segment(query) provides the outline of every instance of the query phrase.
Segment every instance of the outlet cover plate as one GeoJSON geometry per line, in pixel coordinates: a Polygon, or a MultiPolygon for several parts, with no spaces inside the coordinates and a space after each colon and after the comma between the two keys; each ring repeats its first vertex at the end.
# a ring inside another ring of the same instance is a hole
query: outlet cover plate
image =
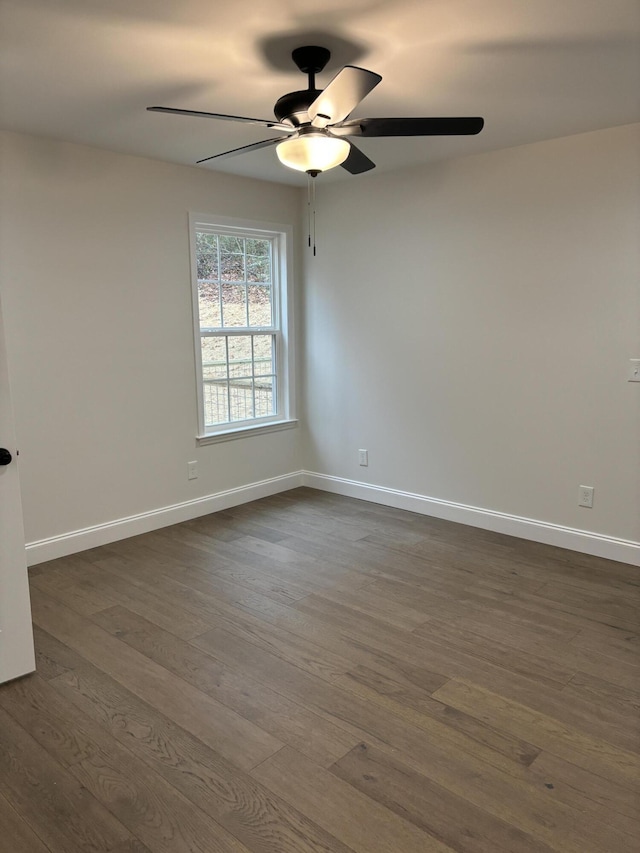
{"type": "Polygon", "coordinates": [[[582,507],[591,508],[593,507],[594,487],[581,485],[579,487],[579,498],[578,505],[582,507]]]}

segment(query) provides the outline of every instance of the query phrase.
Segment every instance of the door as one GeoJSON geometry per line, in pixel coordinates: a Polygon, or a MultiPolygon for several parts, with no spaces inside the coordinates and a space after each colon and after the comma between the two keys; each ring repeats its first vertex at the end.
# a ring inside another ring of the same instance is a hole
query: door
{"type": "Polygon", "coordinates": [[[0,683],[18,677],[34,670],[35,665],[24,535],[13,412],[11,401],[1,305],[0,306],[0,449],[0,534],[0,683]]]}

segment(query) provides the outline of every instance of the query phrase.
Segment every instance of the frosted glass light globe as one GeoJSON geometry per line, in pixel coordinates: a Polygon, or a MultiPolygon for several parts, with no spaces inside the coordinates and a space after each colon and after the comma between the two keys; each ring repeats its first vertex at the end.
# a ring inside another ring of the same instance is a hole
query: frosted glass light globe
{"type": "Polygon", "coordinates": [[[285,140],[277,145],[276,152],[279,159],[285,166],[303,172],[322,172],[337,167],[347,159],[350,151],[350,143],[345,139],[329,136],[328,134],[311,132],[285,140]]]}

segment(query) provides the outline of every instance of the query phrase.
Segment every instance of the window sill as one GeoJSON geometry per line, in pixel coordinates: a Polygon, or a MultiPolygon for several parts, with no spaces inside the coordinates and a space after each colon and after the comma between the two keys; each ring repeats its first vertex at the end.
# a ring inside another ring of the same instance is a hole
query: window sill
{"type": "Polygon", "coordinates": [[[196,436],[196,442],[197,446],[201,446],[229,441],[241,438],[246,438],[298,427],[298,419],[290,419],[253,426],[247,426],[215,433],[196,436]]]}

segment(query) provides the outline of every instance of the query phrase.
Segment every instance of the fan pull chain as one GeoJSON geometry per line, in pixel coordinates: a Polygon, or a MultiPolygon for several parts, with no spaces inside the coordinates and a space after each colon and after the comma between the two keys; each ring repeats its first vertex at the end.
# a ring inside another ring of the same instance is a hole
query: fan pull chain
{"type": "Polygon", "coordinates": [[[307,186],[308,194],[308,200],[307,204],[308,210],[308,245],[310,249],[313,245],[313,255],[316,256],[316,191],[315,178],[317,173],[309,171],[307,174],[308,182],[307,186]]]}
{"type": "Polygon", "coordinates": [[[308,198],[307,202],[308,224],[308,247],[311,248],[311,195],[312,179],[311,175],[307,172],[307,184],[308,198]]]}
{"type": "Polygon", "coordinates": [[[311,176],[312,196],[312,216],[313,218],[312,222],[313,244],[313,252],[314,258],[316,255],[316,189],[315,176],[311,176]]]}

